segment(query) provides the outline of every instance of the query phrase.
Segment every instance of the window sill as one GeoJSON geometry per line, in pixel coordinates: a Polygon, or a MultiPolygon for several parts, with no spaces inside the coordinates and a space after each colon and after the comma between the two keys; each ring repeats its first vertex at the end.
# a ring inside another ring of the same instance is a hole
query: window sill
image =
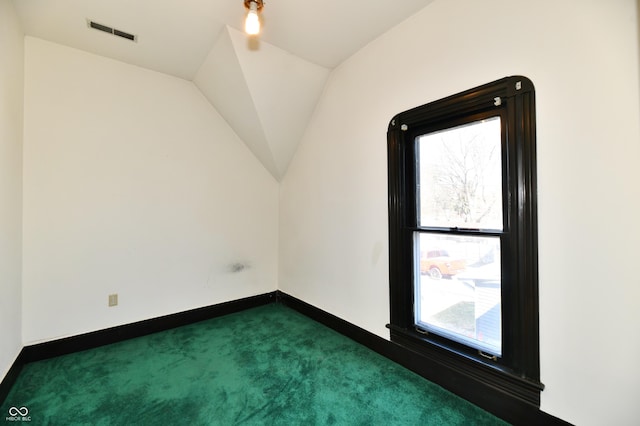
{"type": "Polygon", "coordinates": [[[403,329],[392,325],[387,325],[391,332],[391,341],[422,356],[425,362],[431,364],[435,368],[445,367],[459,374],[471,382],[480,383],[498,390],[536,407],[540,407],[540,392],[544,389],[544,385],[538,381],[523,377],[502,366],[474,358],[467,354],[455,351],[433,342],[415,331],[403,329]]]}

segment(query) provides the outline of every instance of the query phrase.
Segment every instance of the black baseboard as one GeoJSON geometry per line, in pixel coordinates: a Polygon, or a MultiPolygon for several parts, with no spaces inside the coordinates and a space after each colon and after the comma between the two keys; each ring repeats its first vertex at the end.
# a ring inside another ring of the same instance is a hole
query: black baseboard
{"type": "Polygon", "coordinates": [[[25,364],[24,357],[24,347],[20,352],[16,359],[5,376],[0,383],[0,405],[3,403],[25,364]]]}
{"type": "Polygon", "coordinates": [[[213,305],[132,323],[52,341],[24,347],[25,357],[25,362],[32,362],[106,345],[154,333],[237,312],[247,309],[276,302],[276,291],[265,294],[259,295],[213,305]]]}
{"type": "Polygon", "coordinates": [[[438,363],[404,347],[376,335],[327,312],[313,306],[278,290],[277,301],[344,335],[395,362],[467,400],[508,422],[515,425],[568,425],[570,424],[544,412],[537,407],[511,395],[505,393],[443,364],[438,363]]]}
{"type": "Polygon", "coordinates": [[[264,305],[276,302],[277,292],[272,292],[264,294],[186,311],[87,333],[33,345],[25,346],[0,384],[0,403],[4,402],[24,365],[29,363],[98,347],[170,329],[264,305]]]}
{"type": "Polygon", "coordinates": [[[9,371],[0,383],[0,404],[3,403],[24,365],[28,363],[97,347],[170,329],[272,303],[281,303],[326,326],[342,334],[488,411],[508,422],[517,425],[569,425],[569,423],[541,411],[535,406],[490,387],[474,378],[460,373],[395,343],[378,336],[340,318],[280,291],[273,292],[178,313],[61,339],[24,347],[9,371]]]}

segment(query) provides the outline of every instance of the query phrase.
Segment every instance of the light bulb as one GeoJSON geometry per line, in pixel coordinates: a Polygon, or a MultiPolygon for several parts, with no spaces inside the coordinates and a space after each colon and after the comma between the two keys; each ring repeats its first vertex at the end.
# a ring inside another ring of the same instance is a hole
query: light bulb
{"type": "Polygon", "coordinates": [[[260,31],[260,22],[257,9],[258,5],[255,1],[251,1],[249,11],[246,18],[245,23],[245,30],[247,34],[252,35],[257,35],[260,31]]]}

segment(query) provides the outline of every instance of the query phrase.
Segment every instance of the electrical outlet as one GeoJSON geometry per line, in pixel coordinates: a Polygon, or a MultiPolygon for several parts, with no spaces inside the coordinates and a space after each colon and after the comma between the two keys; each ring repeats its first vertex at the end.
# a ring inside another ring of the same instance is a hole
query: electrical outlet
{"type": "Polygon", "coordinates": [[[110,307],[117,306],[118,304],[118,294],[110,294],[108,297],[108,306],[110,307]]]}

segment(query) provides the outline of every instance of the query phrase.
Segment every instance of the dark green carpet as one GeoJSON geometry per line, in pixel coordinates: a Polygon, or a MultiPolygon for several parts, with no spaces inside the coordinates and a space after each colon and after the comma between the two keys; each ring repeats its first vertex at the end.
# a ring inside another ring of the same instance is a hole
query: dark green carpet
{"type": "Polygon", "coordinates": [[[273,304],[128,341],[26,365],[2,407],[2,421],[12,406],[29,408],[30,424],[89,425],[171,425],[175,424],[206,425],[274,424],[279,425],[489,425],[505,424],[497,418],[343,336],[281,305],[273,304]]]}

